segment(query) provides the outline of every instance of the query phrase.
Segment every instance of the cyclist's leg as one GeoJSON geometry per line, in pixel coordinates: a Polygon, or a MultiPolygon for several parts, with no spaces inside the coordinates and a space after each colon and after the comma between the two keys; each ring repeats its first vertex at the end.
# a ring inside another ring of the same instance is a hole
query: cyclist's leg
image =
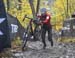
{"type": "Polygon", "coordinates": [[[47,47],[46,46],[45,37],[46,31],[43,27],[42,30],[42,41],[44,45],[43,48],[47,47]]]}
{"type": "Polygon", "coordinates": [[[48,31],[48,39],[51,43],[51,46],[53,46],[53,42],[52,35],[52,28],[49,28],[48,31]]]}

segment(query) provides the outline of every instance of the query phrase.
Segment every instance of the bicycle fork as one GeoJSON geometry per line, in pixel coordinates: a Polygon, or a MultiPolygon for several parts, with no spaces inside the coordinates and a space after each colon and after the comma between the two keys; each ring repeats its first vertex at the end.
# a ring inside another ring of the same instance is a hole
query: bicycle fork
{"type": "Polygon", "coordinates": [[[23,40],[24,38],[22,49],[23,51],[25,46],[26,48],[26,42],[27,44],[28,34],[27,33],[28,32],[24,33],[23,40]]]}

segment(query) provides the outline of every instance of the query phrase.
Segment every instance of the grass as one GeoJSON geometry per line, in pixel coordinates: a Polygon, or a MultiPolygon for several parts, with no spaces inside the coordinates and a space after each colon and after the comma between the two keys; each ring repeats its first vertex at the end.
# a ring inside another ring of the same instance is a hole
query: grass
{"type": "Polygon", "coordinates": [[[57,42],[69,43],[72,43],[70,42],[74,43],[75,41],[75,37],[61,37],[63,38],[58,38],[57,42]]]}
{"type": "Polygon", "coordinates": [[[13,40],[11,44],[12,48],[16,48],[21,46],[22,45],[22,41],[18,36],[17,38],[13,40]]]}

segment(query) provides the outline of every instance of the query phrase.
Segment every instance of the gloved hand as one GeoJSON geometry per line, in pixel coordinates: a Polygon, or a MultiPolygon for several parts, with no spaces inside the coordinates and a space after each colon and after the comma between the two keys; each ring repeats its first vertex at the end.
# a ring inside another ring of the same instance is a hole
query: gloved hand
{"type": "Polygon", "coordinates": [[[43,25],[43,23],[44,22],[40,21],[40,25],[43,25]]]}

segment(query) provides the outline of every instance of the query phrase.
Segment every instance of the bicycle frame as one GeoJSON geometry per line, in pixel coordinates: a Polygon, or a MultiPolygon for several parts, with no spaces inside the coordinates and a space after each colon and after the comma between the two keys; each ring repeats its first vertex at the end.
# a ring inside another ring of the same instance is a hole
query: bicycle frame
{"type": "Polygon", "coordinates": [[[31,19],[30,20],[28,24],[27,29],[30,27],[32,33],[33,33],[32,22],[33,24],[33,19],[28,17],[26,16],[28,15],[25,15],[23,20],[24,22],[25,18],[31,19]]]}
{"type": "MultiPolygon", "coordinates": [[[[28,17],[25,15],[24,19],[25,18],[31,19],[30,20],[28,26],[27,26],[25,34],[23,36],[24,41],[23,42],[22,50],[24,50],[24,48],[26,45],[27,41],[29,38],[30,30],[31,32],[35,39],[36,38],[40,37],[39,36],[38,34],[38,37],[36,37],[38,33],[39,35],[40,31],[39,33],[37,32],[36,31],[38,26],[35,26],[35,29],[33,31],[32,23],[34,23],[34,20],[33,19],[28,17]]],[[[22,20],[24,21],[25,19],[22,20]]]]}

